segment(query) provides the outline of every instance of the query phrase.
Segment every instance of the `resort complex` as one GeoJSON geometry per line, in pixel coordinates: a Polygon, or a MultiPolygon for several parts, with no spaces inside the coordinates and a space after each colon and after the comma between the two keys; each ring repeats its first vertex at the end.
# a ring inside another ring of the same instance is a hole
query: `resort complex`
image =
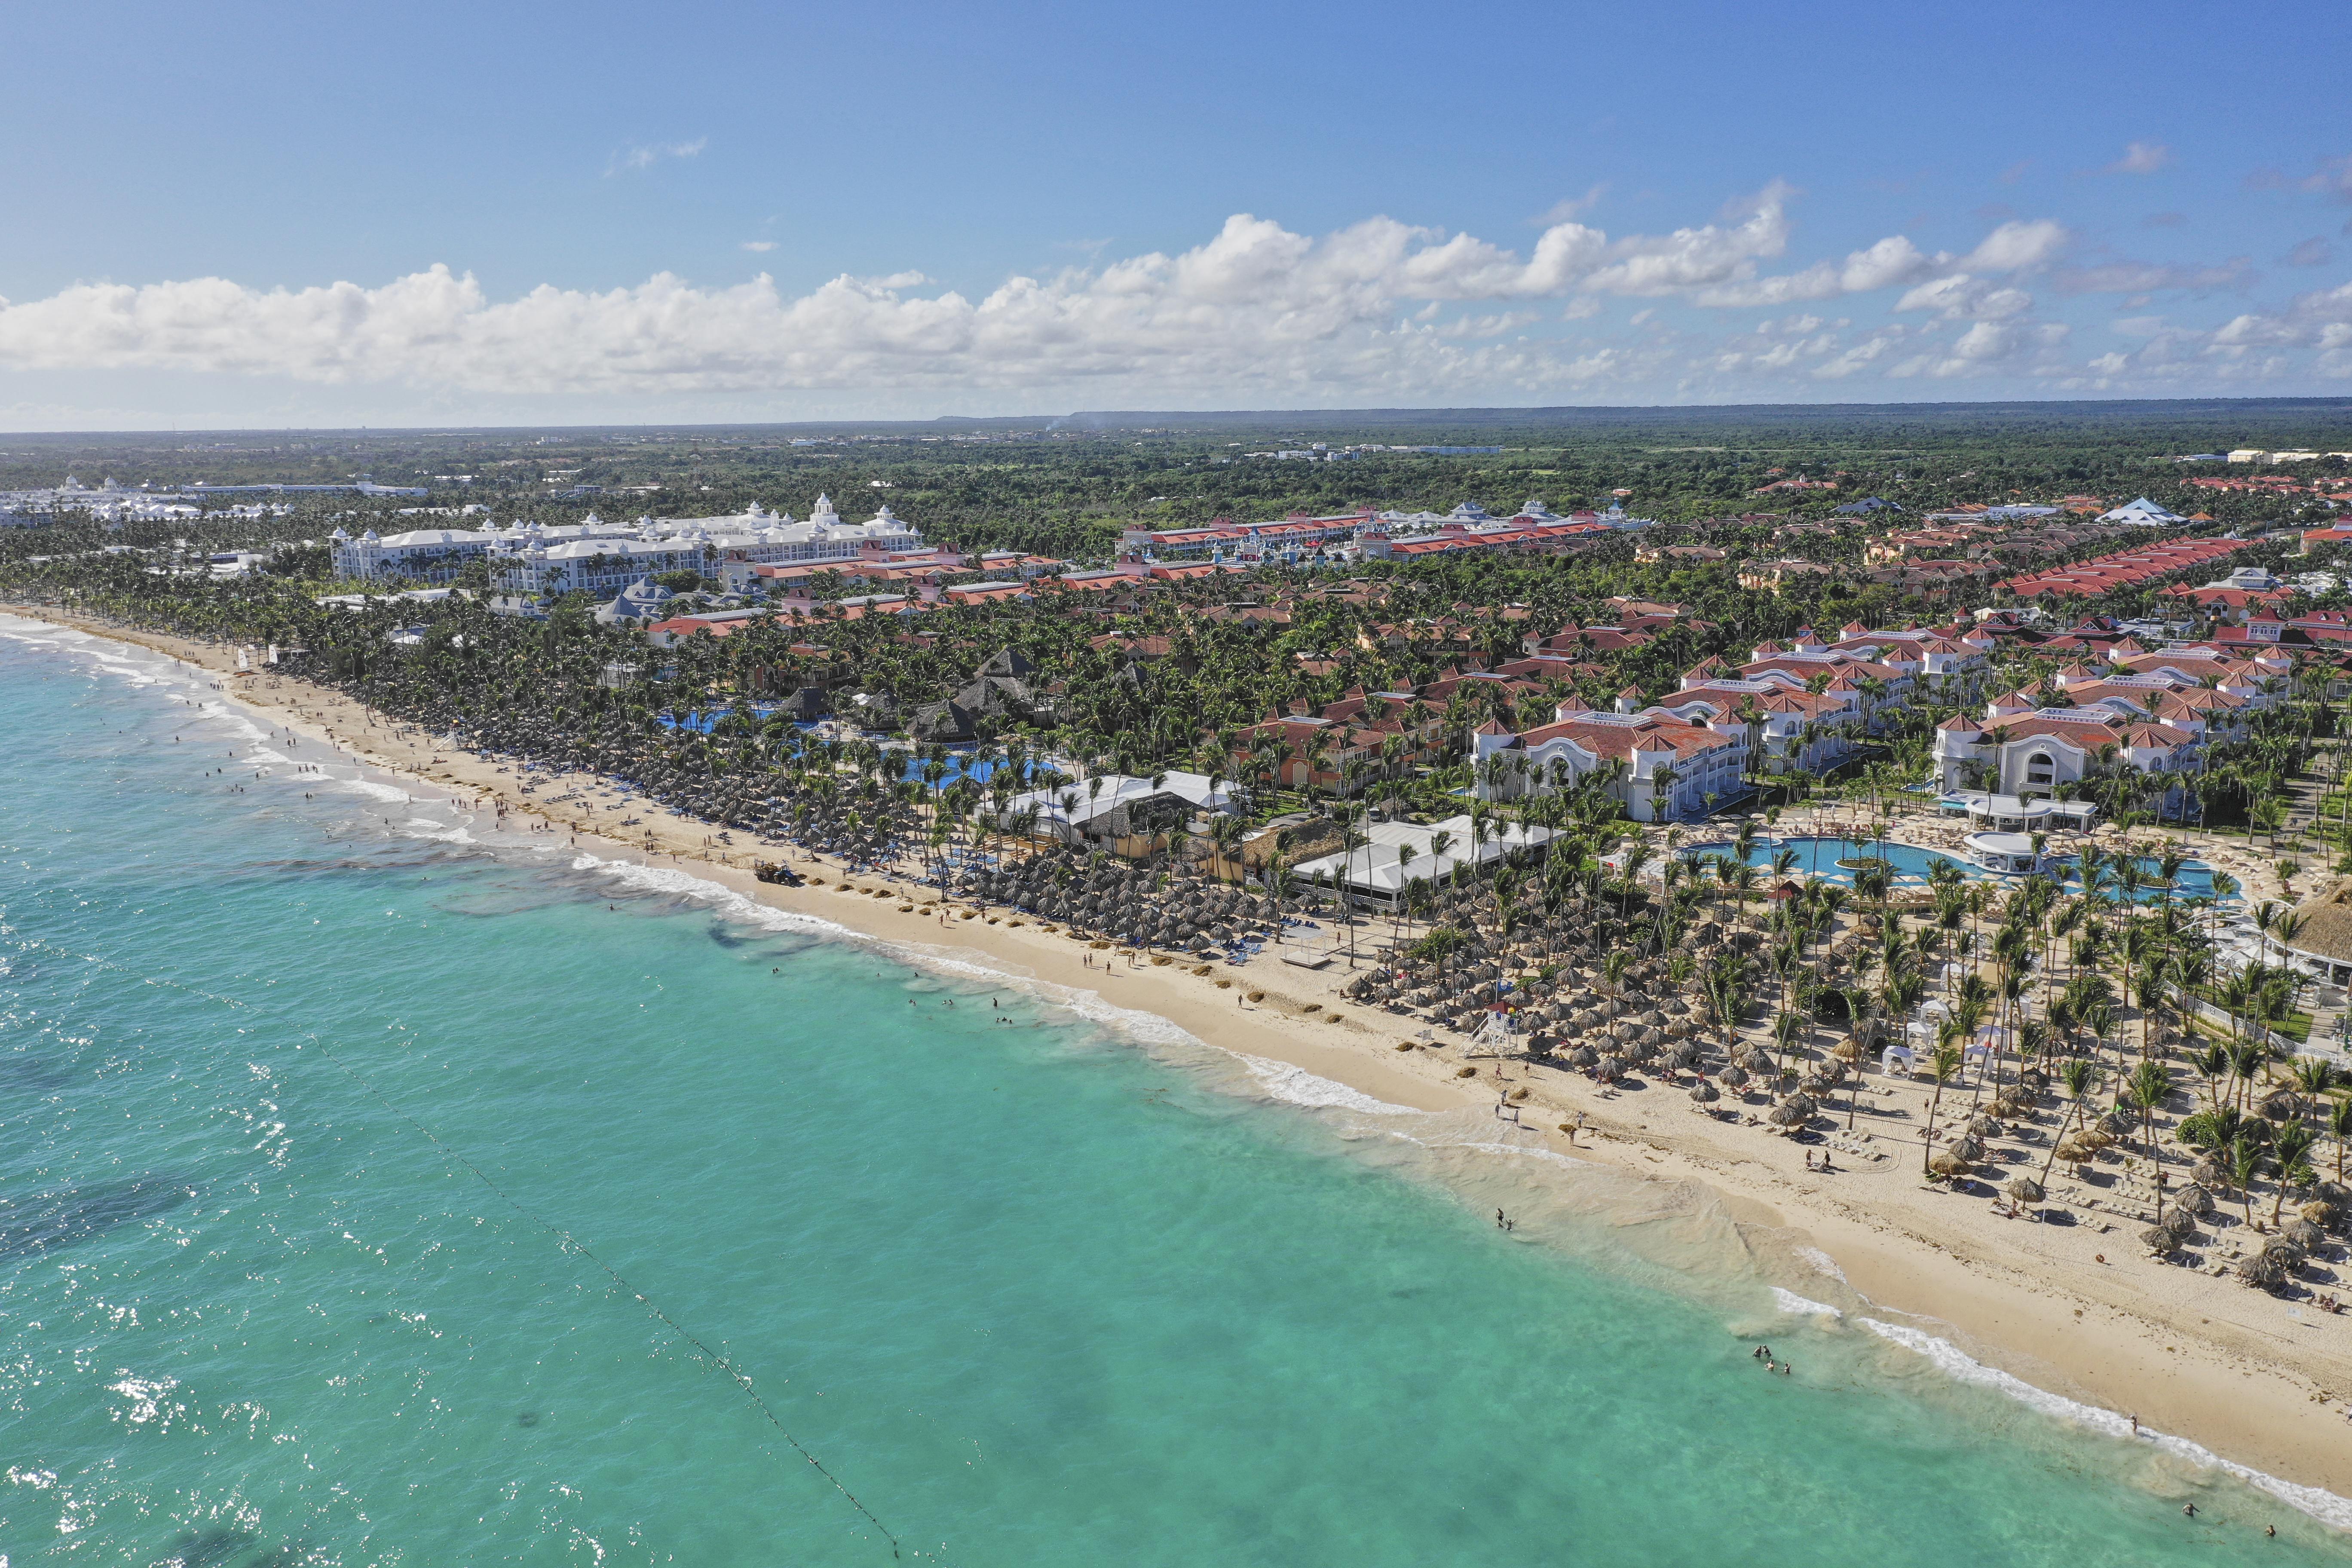
{"type": "Polygon", "coordinates": [[[901,500],[846,522],[822,489],[803,520],[756,501],[629,522],[483,507],[434,530],[396,508],[300,535],[306,517],[241,517],[239,533],[182,542],[183,518],[36,526],[0,564],[0,603],[203,666],[229,698],[463,807],[466,842],[557,847],[580,862],[695,878],[982,973],[1011,972],[1163,1016],[1276,1071],[1286,1053],[1369,1089],[1317,1088],[1318,1104],[1470,1101],[1516,1149],[1616,1148],[1635,1164],[1955,1257],[2013,1257],[2035,1279],[2176,1326],[2284,1301],[2329,1335],[2314,1361],[2265,1329],[2262,1354],[2315,1380],[2333,1363],[2352,1143],[2352,794],[2338,769],[2352,680],[2351,540],[2328,528],[2238,528],[2109,495],[1967,510],[1808,498],[1806,512],[1637,520],[1613,496],[1584,511],[1388,505],[1189,526],[944,531],[901,500]],[[1928,550],[1967,570],[1918,576],[1928,550]]]}

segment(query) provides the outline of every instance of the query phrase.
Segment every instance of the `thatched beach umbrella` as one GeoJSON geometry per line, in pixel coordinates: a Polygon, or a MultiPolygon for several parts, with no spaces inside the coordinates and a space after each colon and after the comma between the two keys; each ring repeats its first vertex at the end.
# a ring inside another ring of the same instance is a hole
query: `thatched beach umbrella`
{"type": "Polygon", "coordinates": [[[1928,1161],[1929,1170],[1936,1174],[1947,1177],[1955,1177],[1967,1174],[1970,1169],[1969,1162],[1958,1154],[1956,1146],[1937,1152],[1928,1161]]]}
{"type": "Polygon", "coordinates": [[[2024,1205],[2037,1205],[2043,1202],[2046,1194],[2041,1182],[2031,1175],[2021,1173],[2006,1184],[2004,1190],[2012,1200],[2024,1205]]]}
{"type": "Polygon", "coordinates": [[[1689,1089],[1689,1096],[1694,1104],[1702,1109],[1720,1100],[1720,1090],[1702,1078],[1689,1089]]]}
{"type": "Polygon", "coordinates": [[[2211,1213],[2216,1205],[2208,1188],[2195,1181],[2181,1189],[2173,1201],[2174,1207],[2195,1217],[2211,1213]]]}

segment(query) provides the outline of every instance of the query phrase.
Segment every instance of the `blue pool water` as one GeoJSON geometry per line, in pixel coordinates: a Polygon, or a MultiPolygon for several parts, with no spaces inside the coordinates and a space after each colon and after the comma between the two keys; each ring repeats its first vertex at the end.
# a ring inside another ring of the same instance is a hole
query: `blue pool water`
{"type": "MultiPolygon", "coordinates": [[[[1843,885],[1852,885],[1853,872],[1838,868],[1836,861],[1883,856],[1893,866],[1897,887],[1925,884],[1933,866],[1949,862],[1971,879],[2009,881],[2013,876],[1991,871],[1954,856],[1897,842],[1859,841],[1843,838],[1801,837],[1757,840],[1748,853],[1748,863],[1769,871],[1779,850],[1789,849],[1796,856],[1790,870],[1843,885]]],[[[2192,859],[2182,868],[2170,890],[2176,900],[2213,896],[2212,867],[2192,859]]],[[[2147,882],[2138,891],[2137,901],[2144,904],[2161,900],[2165,890],[2158,885],[2158,865],[2152,858],[2137,862],[2147,882]]],[[[1692,858],[1731,853],[1735,847],[1730,840],[1685,847],[1680,853],[1692,858]]],[[[2053,869],[2053,878],[2069,891],[2079,891],[2079,874],[2071,858],[2053,869]]],[[[2105,879],[2112,896],[2122,897],[2111,878],[2105,879]]]]}
{"type": "MultiPolygon", "coordinates": [[[[1931,868],[1938,863],[1950,863],[1974,878],[1992,875],[1952,856],[1904,844],[1823,837],[1791,837],[1769,840],[1759,838],[1748,850],[1748,864],[1769,870],[1779,851],[1785,849],[1795,854],[1790,871],[1845,885],[1852,885],[1853,872],[1838,868],[1835,861],[1881,856],[1893,866],[1896,885],[1925,883],[1931,868]]],[[[1683,855],[1692,858],[1730,854],[1736,847],[1730,840],[1684,847],[1683,855]]]]}

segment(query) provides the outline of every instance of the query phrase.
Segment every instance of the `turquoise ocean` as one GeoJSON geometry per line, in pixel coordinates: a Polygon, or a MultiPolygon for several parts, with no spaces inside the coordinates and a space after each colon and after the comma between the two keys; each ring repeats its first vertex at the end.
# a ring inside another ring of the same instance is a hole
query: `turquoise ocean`
{"type": "Polygon", "coordinates": [[[2128,1564],[2352,1562],[2352,1506],[2255,1477],[1990,1371],[1924,1325],[1878,1311],[1789,1239],[1731,1224],[1703,1194],[1562,1160],[1485,1113],[1412,1113],[948,952],[888,950],[693,879],[487,828],[428,791],[369,778],[231,710],[205,679],[148,655],[17,621],[0,623],[0,1561],[27,1564],[553,1563],[1107,1565],[2128,1564]],[[1769,1376],[1748,1353],[1768,1340],[1796,1375],[1769,1376]]]}

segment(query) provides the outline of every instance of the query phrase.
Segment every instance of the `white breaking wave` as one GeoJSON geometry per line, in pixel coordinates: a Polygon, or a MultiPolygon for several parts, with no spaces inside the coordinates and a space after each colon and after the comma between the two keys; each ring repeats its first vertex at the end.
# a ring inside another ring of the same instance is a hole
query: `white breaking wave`
{"type": "Polygon", "coordinates": [[[1588,1169],[1594,1168],[1594,1163],[1580,1160],[1546,1147],[1496,1142],[1465,1142],[1453,1144],[1431,1144],[1430,1147],[1457,1147],[1483,1152],[1505,1154],[1538,1159],[1571,1168],[1588,1169]]]}
{"type": "Polygon", "coordinates": [[[1237,1051],[1234,1053],[1269,1097],[1287,1103],[1312,1108],[1333,1108],[1386,1116],[1412,1116],[1427,1114],[1416,1109],[1387,1102],[1291,1064],[1237,1051]]]}
{"type": "Polygon", "coordinates": [[[1844,1314],[1840,1308],[1801,1296],[1775,1285],[1769,1289],[1776,1304],[1782,1312],[1792,1315],[1826,1317],[1834,1320],[1843,1318],[1844,1314]]]}
{"type": "Polygon", "coordinates": [[[408,804],[411,797],[408,791],[362,778],[353,778],[337,781],[338,787],[387,803],[408,804]]]}
{"type": "Polygon", "coordinates": [[[1795,1256],[1811,1266],[1819,1272],[1843,1283],[1847,1283],[1847,1278],[1841,1268],[1832,1257],[1818,1247],[1808,1246],[1795,1247],[1795,1256]]]}
{"type": "Polygon", "coordinates": [[[781,910],[759,902],[720,884],[678,868],[663,868],[583,854],[573,857],[572,869],[600,871],[628,887],[642,891],[695,898],[716,905],[724,914],[772,930],[855,938],[862,934],[827,920],[781,910]]]}
{"type": "Polygon", "coordinates": [[[1878,1336],[1921,1354],[1955,1381],[1991,1389],[2046,1415],[2117,1439],[2145,1441],[2168,1456],[2233,1476],[2336,1529],[2352,1531],[2352,1500],[2323,1489],[2291,1482],[2224,1458],[2191,1440],[2157,1432],[2142,1425],[2135,1435],[2128,1416],[2042,1390],[2010,1373],[1978,1362],[1951,1342],[1916,1329],[1864,1317],[1856,1320],[1878,1336]]]}

